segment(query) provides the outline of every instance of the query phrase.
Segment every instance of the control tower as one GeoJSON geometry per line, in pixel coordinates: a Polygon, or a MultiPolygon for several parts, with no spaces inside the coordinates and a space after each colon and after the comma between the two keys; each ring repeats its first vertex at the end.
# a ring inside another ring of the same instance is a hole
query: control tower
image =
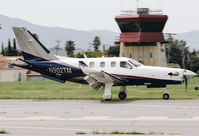
{"type": "Polygon", "coordinates": [[[148,8],[139,8],[135,11],[123,11],[121,15],[120,16],[116,16],[115,19],[118,24],[121,31],[119,41],[116,41],[116,44],[120,44],[120,57],[127,57],[132,58],[146,65],[157,66],[167,66],[166,56],[165,43],[167,43],[164,38],[163,31],[165,25],[168,18],[168,16],[167,15],[163,15],[161,11],[152,11],[148,8]]]}

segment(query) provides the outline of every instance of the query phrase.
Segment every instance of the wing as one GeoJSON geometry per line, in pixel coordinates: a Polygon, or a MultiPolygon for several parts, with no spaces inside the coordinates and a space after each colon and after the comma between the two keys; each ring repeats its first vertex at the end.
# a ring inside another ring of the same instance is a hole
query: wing
{"type": "Polygon", "coordinates": [[[108,73],[101,70],[96,69],[92,68],[89,68],[83,61],[79,61],[79,63],[81,70],[85,73],[83,74],[87,75],[84,79],[88,82],[90,86],[91,86],[95,89],[99,89],[102,85],[103,87],[105,83],[113,83],[114,85],[125,84],[126,84],[126,81],[118,77],[108,73]]]}

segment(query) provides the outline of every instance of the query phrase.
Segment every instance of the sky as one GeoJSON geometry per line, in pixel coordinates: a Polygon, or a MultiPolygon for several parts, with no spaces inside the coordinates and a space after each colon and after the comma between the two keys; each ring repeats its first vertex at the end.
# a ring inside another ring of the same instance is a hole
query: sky
{"type": "Polygon", "coordinates": [[[122,10],[134,10],[138,7],[148,7],[155,10],[162,9],[164,14],[168,14],[169,19],[163,32],[172,33],[182,33],[197,30],[199,30],[199,1],[197,0],[139,0],[139,4],[136,3],[137,0],[0,0],[0,14],[14,18],[17,18],[25,20],[35,24],[46,26],[56,26],[66,28],[70,28],[80,30],[106,29],[114,31],[119,32],[119,29],[116,22],[115,23],[114,17],[120,14],[122,10]]]}

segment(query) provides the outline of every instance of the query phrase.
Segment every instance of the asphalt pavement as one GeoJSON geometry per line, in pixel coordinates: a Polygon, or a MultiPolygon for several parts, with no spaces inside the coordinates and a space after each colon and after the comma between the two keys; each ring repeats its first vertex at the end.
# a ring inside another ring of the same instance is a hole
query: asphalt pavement
{"type": "MultiPolygon", "coordinates": [[[[114,131],[123,132],[140,132],[148,134],[148,133],[170,135],[199,136],[199,100],[167,100],[169,101],[161,100],[144,100],[110,101],[110,102],[94,100],[0,100],[0,130],[4,130],[8,132],[7,136],[70,136],[77,135],[77,132],[83,132],[87,135],[91,136],[94,131],[110,133],[114,131]]],[[[103,134],[103,136],[109,135],[111,134],[103,134]]]]}

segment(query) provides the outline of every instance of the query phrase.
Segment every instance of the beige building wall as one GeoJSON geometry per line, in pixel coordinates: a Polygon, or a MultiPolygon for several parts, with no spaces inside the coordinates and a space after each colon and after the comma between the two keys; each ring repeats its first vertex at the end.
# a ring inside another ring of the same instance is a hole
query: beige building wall
{"type": "Polygon", "coordinates": [[[18,70],[1,70],[0,73],[0,81],[2,82],[6,82],[21,81],[26,81],[27,80],[26,77],[26,71],[18,70]]]}
{"type": "Polygon", "coordinates": [[[130,46],[125,46],[124,42],[123,44],[122,42],[120,45],[120,57],[126,57],[131,58],[140,62],[145,65],[154,66],[163,66],[163,67],[167,66],[166,56],[165,49],[165,45],[160,43],[155,44],[150,46],[141,46],[143,45],[135,46],[136,45],[130,46]]]}

